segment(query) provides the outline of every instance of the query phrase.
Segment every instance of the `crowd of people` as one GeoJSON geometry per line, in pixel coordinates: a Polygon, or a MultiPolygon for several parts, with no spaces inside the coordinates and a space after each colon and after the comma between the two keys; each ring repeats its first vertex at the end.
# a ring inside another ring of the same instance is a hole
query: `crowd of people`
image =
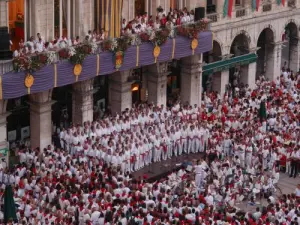
{"type": "Polygon", "coordinates": [[[60,146],[49,145],[46,149],[21,148],[18,152],[20,163],[10,171],[0,168],[1,194],[7,184],[12,184],[17,208],[18,223],[12,221],[11,224],[91,224],[95,225],[114,224],[233,224],[291,224],[295,225],[300,223],[300,184],[296,188],[295,193],[289,193],[277,198],[276,192],[280,174],[279,170],[286,171],[292,178],[298,178],[300,153],[299,105],[300,75],[291,74],[283,67],[281,77],[272,83],[261,78],[257,81],[255,90],[251,90],[246,86],[237,93],[229,91],[222,97],[213,93],[203,95],[203,104],[191,106],[177,103],[170,107],[143,104],[125,111],[120,115],[110,116],[91,122],[60,130],[60,146]],[[147,175],[138,178],[134,177],[134,172],[156,162],[185,154],[200,153],[201,157],[188,168],[182,167],[179,171],[174,170],[166,177],[153,182],[147,182],[147,175]],[[256,199],[264,195],[268,200],[268,205],[250,213],[235,208],[238,203],[245,201],[255,205],[256,199]],[[265,107],[266,114],[260,111],[265,107]],[[294,80],[290,86],[289,80],[294,80]]]}
{"type": "Polygon", "coordinates": [[[188,11],[186,7],[182,10],[180,10],[174,9],[168,12],[169,13],[165,12],[163,8],[160,7],[156,10],[158,10],[157,16],[153,17],[152,15],[148,15],[147,12],[142,15],[140,15],[136,16],[133,20],[127,22],[126,19],[123,19],[122,24],[122,30],[123,34],[131,34],[147,32],[147,30],[152,29],[156,30],[159,29],[166,28],[171,29],[175,27],[176,26],[184,25],[189,23],[193,23],[195,21],[195,17],[194,10],[188,11]]]}
{"type": "MultiPolygon", "coordinates": [[[[167,13],[160,6],[158,9],[157,16],[154,18],[153,16],[146,13],[137,16],[132,20],[127,22],[125,18],[122,21],[122,35],[126,35],[137,34],[145,32],[149,33],[158,29],[167,28],[171,30],[176,26],[194,22],[194,10],[188,11],[186,7],[182,10],[174,9],[167,13]]],[[[104,40],[108,38],[108,33],[105,29],[101,28],[98,30],[89,30],[84,38],[77,36],[72,39],[65,36],[57,36],[52,40],[47,40],[39,33],[37,33],[36,37],[32,36],[25,43],[23,39],[20,40],[19,45],[14,52],[14,57],[24,55],[40,53],[50,51],[56,51],[63,48],[75,46],[79,45],[82,43],[100,43],[104,40]]]]}

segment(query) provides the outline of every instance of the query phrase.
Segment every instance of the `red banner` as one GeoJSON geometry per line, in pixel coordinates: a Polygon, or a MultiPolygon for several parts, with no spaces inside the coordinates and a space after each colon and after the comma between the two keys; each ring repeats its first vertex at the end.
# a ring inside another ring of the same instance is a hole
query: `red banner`
{"type": "Polygon", "coordinates": [[[282,0],[282,4],[284,7],[285,3],[285,0],[282,0]]]}
{"type": "Polygon", "coordinates": [[[228,16],[231,17],[232,17],[232,13],[233,5],[234,0],[229,0],[228,5],[228,16]]]}
{"type": "Polygon", "coordinates": [[[256,0],[256,11],[258,11],[260,3],[260,0],[256,0]]]}

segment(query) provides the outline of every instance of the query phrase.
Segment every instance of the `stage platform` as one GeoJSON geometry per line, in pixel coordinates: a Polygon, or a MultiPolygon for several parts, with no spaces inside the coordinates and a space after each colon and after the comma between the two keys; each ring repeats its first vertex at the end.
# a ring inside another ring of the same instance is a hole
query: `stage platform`
{"type": "Polygon", "coordinates": [[[174,170],[179,170],[182,165],[182,164],[186,164],[193,161],[194,160],[198,160],[204,156],[204,154],[202,153],[193,153],[189,154],[184,154],[180,156],[176,157],[172,157],[172,159],[168,159],[168,160],[155,163],[153,163],[149,166],[147,166],[142,169],[138,171],[133,173],[133,176],[137,179],[146,175],[148,179],[146,179],[150,182],[152,182],[164,177],[174,170]]]}

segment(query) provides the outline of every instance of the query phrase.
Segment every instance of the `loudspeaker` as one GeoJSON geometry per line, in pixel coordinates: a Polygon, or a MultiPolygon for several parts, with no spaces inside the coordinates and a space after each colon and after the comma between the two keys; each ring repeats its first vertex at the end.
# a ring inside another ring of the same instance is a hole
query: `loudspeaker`
{"type": "Polygon", "coordinates": [[[10,51],[10,37],[8,31],[8,27],[0,27],[0,60],[8,60],[12,59],[13,55],[12,51],[10,51]]]}
{"type": "Polygon", "coordinates": [[[0,27],[0,51],[6,51],[10,49],[10,41],[9,41],[10,39],[8,31],[8,28],[6,27],[0,27]]]}
{"type": "Polygon", "coordinates": [[[8,27],[0,27],[0,34],[3,33],[8,33],[8,27]]]}
{"type": "Polygon", "coordinates": [[[9,34],[0,34],[0,51],[3,50],[8,50],[10,49],[9,34]]]}
{"type": "Polygon", "coordinates": [[[195,8],[195,21],[199,21],[201,19],[205,18],[205,7],[197,7],[199,8],[195,8]]]}
{"type": "Polygon", "coordinates": [[[0,49],[0,60],[11,60],[13,57],[13,52],[9,50],[7,50],[1,51],[0,49]]]}

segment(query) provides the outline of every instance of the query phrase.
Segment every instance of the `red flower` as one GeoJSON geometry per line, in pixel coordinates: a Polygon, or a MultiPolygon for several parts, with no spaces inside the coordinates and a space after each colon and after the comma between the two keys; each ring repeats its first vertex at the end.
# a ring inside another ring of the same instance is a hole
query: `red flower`
{"type": "Polygon", "coordinates": [[[67,59],[69,55],[66,49],[63,49],[59,51],[59,57],[65,59],[67,59]]]}
{"type": "Polygon", "coordinates": [[[150,38],[150,36],[146,33],[141,33],[140,36],[141,40],[145,42],[148,42],[150,38]]]}

